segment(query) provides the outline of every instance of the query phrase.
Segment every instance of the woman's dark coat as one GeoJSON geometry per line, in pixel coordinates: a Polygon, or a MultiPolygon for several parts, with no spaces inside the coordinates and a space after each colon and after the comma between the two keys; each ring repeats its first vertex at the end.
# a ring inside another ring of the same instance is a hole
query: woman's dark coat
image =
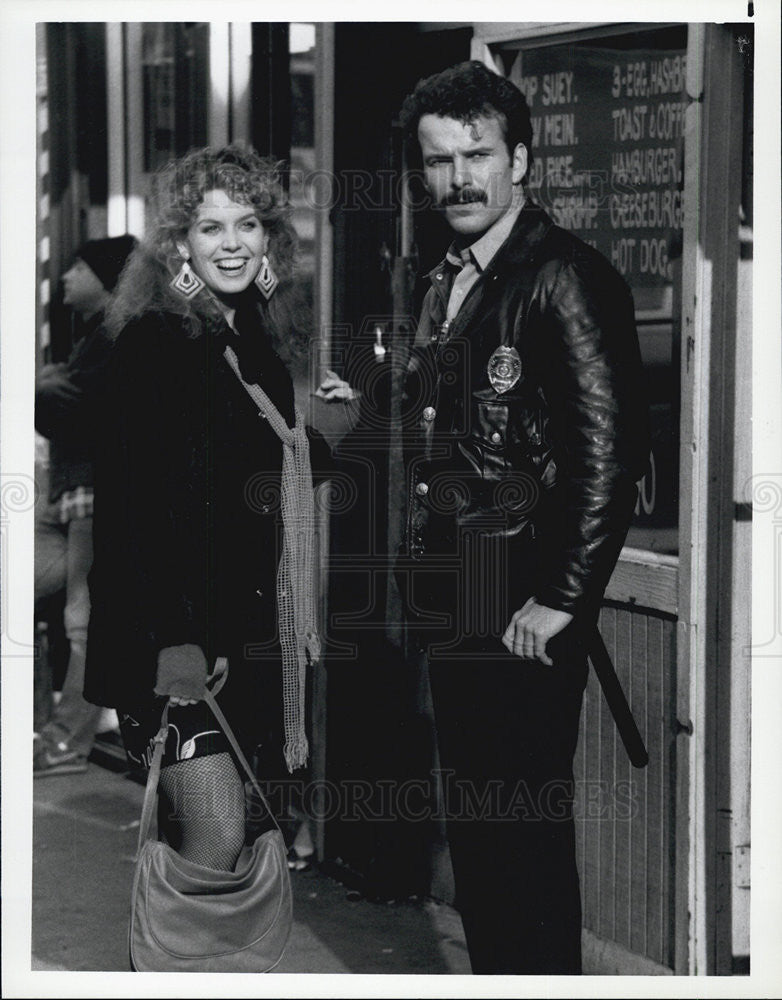
{"type": "Polygon", "coordinates": [[[94,562],[90,580],[92,602],[85,697],[98,704],[121,707],[151,696],[155,681],[157,654],[162,647],[191,643],[202,646],[211,665],[215,656],[250,647],[262,658],[276,657],[276,579],[282,529],[279,501],[282,445],[221,354],[228,337],[235,344],[245,379],[260,382],[288,423],[294,422],[292,378],[261,329],[253,340],[238,339],[225,323],[215,323],[199,336],[191,336],[186,318],[155,312],[129,324],[115,344],[107,386],[103,434],[95,471],[94,562]]]}

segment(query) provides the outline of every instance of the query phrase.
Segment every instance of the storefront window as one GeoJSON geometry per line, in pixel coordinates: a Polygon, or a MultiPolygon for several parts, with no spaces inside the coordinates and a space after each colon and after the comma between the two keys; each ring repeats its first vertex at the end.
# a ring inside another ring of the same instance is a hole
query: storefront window
{"type": "Polygon", "coordinates": [[[207,66],[208,52],[208,25],[204,23],[148,23],[142,25],[144,108],[144,171],[149,173],[191,148],[206,145],[206,96],[208,92],[207,66]]]}
{"type": "Polygon", "coordinates": [[[315,225],[315,202],[309,195],[309,185],[315,171],[314,100],[315,48],[316,37],[315,25],[311,23],[290,23],[289,37],[291,101],[291,149],[290,160],[291,174],[290,193],[294,224],[300,243],[298,274],[308,291],[311,306],[313,301],[315,225]]]}
{"type": "Polygon", "coordinates": [[[560,44],[504,43],[497,52],[509,77],[525,92],[532,113],[534,162],[530,179],[531,195],[563,226],[600,250],[623,275],[633,290],[642,353],[648,376],[652,421],[652,450],[627,545],[667,553],[678,552],[679,373],[684,152],[683,148],[687,33],[684,25],[560,44]]]}

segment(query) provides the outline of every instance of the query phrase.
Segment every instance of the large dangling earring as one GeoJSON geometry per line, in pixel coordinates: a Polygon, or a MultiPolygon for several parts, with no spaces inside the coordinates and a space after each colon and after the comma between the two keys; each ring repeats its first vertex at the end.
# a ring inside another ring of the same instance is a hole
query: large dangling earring
{"type": "Polygon", "coordinates": [[[255,284],[263,295],[267,301],[270,299],[276,288],[279,283],[279,279],[272,268],[266,254],[263,254],[261,267],[255,279],[255,284]]]}
{"type": "Polygon", "coordinates": [[[204,282],[193,272],[188,261],[184,260],[180,269],[176,276],[170,281],[170,286],[185,298],[189,300],[199,293],[205,286],[204,282]]]}

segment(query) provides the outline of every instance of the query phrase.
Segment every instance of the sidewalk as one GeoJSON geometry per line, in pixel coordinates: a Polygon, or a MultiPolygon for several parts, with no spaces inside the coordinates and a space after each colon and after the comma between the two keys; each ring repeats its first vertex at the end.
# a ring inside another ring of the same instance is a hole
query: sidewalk
{"type": "MultiPolygon", "coordinates": [[[[34,782],[34,823],[32,925],[32,970],[128,971],[127,928],[132,874],[143,788],[123,775],[91,763],[86,774],[40,778],[34,782]]],[[[356,896],[340,883],[316,870],[291,874],[294,896],[294,925],[288,947],[276,973],[322,973],[469,974],[470,970],[460,919],[452,908],[432,902],[373,903],[356,896]]]]}

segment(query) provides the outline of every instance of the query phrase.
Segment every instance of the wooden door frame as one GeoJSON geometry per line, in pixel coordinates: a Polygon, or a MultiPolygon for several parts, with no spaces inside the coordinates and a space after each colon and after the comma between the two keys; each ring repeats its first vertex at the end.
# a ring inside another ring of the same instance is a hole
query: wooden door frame
{"type": "Polygon", "coordinates": [[[677,843],[678,932],[676,972],[703,975],[730,972],[731,885],[723,883],[719,859],[730,854],[730,838],[725,844],[720,815],[729,809],[730,789],[725,787],[725,765],[730,756],[730,704],[725,702],[733,671],[729,628],[735,596],[724,585],[731,575],[731,550],[733,538],[736,329],[742,141],[742,79],[730,25],[692,24],[689,31],[685,161],[685,207],[683,241],[683,311],[682,322],[680,492],[680,565],[678,655],[680,741],[689,740],[688,753],[679,755],[689,769],[687,788],[679,786],[680,801],[689,819],[677,829],[677,839],[687,837],[686,861],[677,843]]]}

